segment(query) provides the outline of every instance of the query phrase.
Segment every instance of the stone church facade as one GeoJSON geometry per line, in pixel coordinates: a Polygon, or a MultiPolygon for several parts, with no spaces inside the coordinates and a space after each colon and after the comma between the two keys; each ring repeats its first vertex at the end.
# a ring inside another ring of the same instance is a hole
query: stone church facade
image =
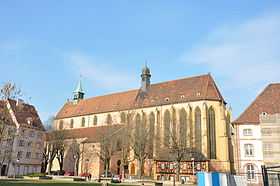
{"type": "MultiPolygon", "coordinates": [[[[182,135],[188,147],[195,149],[205,158],[201,159],[192,159],[193,162],[207,162],[207,171],[212,171],[231,172],[231,165],[233,161],[230,154],[231,150],[230,123],[230,113],[222,96],[210,74],[186,78],[154,84],[150,84],[151,75],[149,67],[143,67],[141,77],[141,87],[138,89],[85,99],[83,90],[80,81],[74,93],[74,97],[72,101],[66,102],[57,115],[54,122],[54,126],[56,130],[64,130],[75,133],[74,131],[80,131],[77,138],[82,139],[93,138],[95,132],[91,135],[88,131],[94,131],[101,127],[120,126],[126,124],[129,115],[134,122],[139,118],[145,118],[150,128],[153,132],[152,147],[152,156],[146,161],[144,174],[158,178],[164,176],[164,172],[159,171],[159,162],[168,162],[168,159],[158,159],[157,152],[165,148],[163,141],[166,140],[167,131],[176,131],[182,135]],[[148,173],[149,165],[153,174],[148,173]],[[87,135],[82,135],[85,130],[87,135]]],[[[137,162],[133,161],[128,164],[128,174],[132,176],[137,174],[137,162]]],[[[103,171],[101,167],[98,171],[92,170],[94,176],[98,177],[103,171]]],[[[90,155],[89,159],[95,159],[94,163],[101,162],[99,159],[90,155]]],[[[81,168],[86,163],[82,161],[81,168]]],[[[98,143],[96,140],[90,143],[98,143]]],[[[116,162],[119,157],[115,157],[116,162]]]]}

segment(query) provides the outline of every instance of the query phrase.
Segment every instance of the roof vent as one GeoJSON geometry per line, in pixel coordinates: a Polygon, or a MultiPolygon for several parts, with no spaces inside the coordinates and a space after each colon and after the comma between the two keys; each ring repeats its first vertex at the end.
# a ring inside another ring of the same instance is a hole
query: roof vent
{"type": "Polygon", "coordinates": [[[262,117],[263,116],[267,116],[267,113],[265,112],[261,112],[262,117]]]}
{"type": "Polygon", "coordinates": [[[169,100],[168,96],[167,98],[166,96],[165,101],[168,102],[169,100]]]}

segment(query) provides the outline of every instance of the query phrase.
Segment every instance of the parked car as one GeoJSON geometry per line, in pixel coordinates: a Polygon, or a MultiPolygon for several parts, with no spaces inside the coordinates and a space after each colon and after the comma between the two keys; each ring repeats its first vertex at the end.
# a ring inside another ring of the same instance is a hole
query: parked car
{"type": "Polygon", "coordinates": [[[89,177],[90,175],[90,173],[88,173],[84,172],[86,173],[80,173],[80,176],[83,177],[89,177]]]}
{"type": "Polygon", "coordinates": [[[64,176],[74,176],[74,172],[72,172],[68,171],[70,172],[65,172],[64,176]]]}
{"type": "Polygon", "coordinates": [[[101,173],[101,178],[107,178],[105,177],[109,178],[114,176],[113,175],[111,172],[107,172],[107,176],[106,177],[106,173],[105,171],[102,175],[101,173]]]}
{"type": "Polygon", "coordinates": [[[111,180],[112,183],[121,183],[121,175],[114,175],[111,180]]]}

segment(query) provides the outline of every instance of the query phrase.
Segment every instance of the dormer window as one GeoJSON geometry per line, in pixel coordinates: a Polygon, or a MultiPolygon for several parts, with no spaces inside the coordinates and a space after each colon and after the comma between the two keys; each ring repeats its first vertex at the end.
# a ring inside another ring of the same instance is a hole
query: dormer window
{"type": "Polygon", "coordinates": [[[27,124],[30,125],[32,125],[33,121],[34,120],[30,117],[25,120],[27,120],[27,124]]]}
{"type": "Polygon", "coordinates": [[[186,97],[183,95],[180,96],[182,100],[183,99],[186,97]]]}
{"type": "Polygon", "coordinates": [[[169,100],[168,96],[167,98],[166,96],[165,101],[168,102],[169,100]]]}
{"type": "Polygon", "coordinates": [[[198,92],[197,91],[196,96],[200,96],[201,94],[202,93],[198,92]]]}

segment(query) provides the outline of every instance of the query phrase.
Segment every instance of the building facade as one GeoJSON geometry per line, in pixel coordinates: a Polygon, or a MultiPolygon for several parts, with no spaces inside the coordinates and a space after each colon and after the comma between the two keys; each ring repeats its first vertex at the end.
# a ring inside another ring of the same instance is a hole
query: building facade
{"type": "Polygon", "coordinates": [[[280,159],[277,157],[278,151],[279,141],[277,119],[280,108],[280,84],[270,84],[264,89],[250,105],[233,123],[234,127],[235,139],[235,167],[237,174],[246,176],[247,180],[250,185],[262,185],[262,171],[261,166],[269,162],[275,164],[280,159]],[[278,139],[278,143],[276,142],[278,139]],[[276,155],[274,158],[274,154],[276,155]]]}
{"type": "Polygon", "coordinates": [[[15,176],[16,175],[24,175],[32,173],[37,173],[41,171],[41,166],[43,149],[44,145],[44,128],[40,119],[34,106],[25,103],[21,100],[13,100],[9,99],[7,100],[1,100],[1,129],[5,129],[1,136],[2,136],[0,146],[1,144],[1,150],[0,156],[1,160],[1,175],[15,176]]]}
{"type": "MultiPolygon", "coordinates": [[[[168,137],[168,131],[172,131],[178,135],[182,135],[181,139],[186,143],[189,148],[195,149],[204,157],[194,161],[207,160],[208,171],[213,171],[230,172],[232,160],[230,160],[229,151],[231,140],[229,131],[230,125],[230,113],[223,98],[210,74],[187,78],[155,84],[150,83],[151,74],[149,68],[145,67],[142,71],[141,78],[141,88],[124,92],[84,99],[84,92],[79,81],[78,87],[74,92],[73,101],[68,101],[61,109],[58,113],[54,122],[54,126],[56,130],[65,130],[69,131],[73,130],[92,128],[96,128],[104,126],[127,125],[128,117],[136,124],[133,126],[137,126],[137,121],[143,121],[148,124],[153,135],[150,142],[152,145],[152,155],[145,163],[145,168],[144,175],[156,178],[163,177],[168,180],[173,173],[161,173],[157,167],[157,162],[167,162],[169,159],[161,159],[157,153],[166,147],[163,145],[171,139],[168,137]]],[[[127,167],[129,176],[137,175],[138,168],[137,162],[133,161],[127,167]]],[[[104,170],[98,172],[94,172],[94,176],[99,176],[104,170]]]]}

